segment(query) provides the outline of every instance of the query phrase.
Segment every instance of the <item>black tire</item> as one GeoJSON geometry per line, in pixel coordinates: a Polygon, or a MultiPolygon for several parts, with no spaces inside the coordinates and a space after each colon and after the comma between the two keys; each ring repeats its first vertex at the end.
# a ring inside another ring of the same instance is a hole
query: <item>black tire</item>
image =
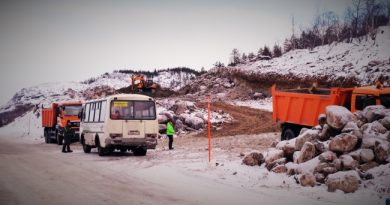
{"type": "Polygon", "coordinates": [[[48,144],[49,143],[48,134],[47,130],[45,129],[44,128],[44,133],[45,143],[48,144]]]}
{"type": "Polygon", "coordinates": [[[57,143],[58,145],[62,145],[63,141],[63,137],[60,135],[58,131],[56,131],[56,137],[57,143]]]}
{"type": "Polygon", "coordinates": [[[101,156],[105,156],[109,154],[110,152],[109,148],[105,148],[101,147],[99,140],[97,140],[96,147],[97,145],[98,155],[101,156]]]}
{"type": "Polygon", "coordinates": [[[134,155],[137,156],[145,156],[147,152],[147,148],[143,147],[139,147],[141,148],[135,148],[133,151],[134,155]]]}
{"type": "Polygon", "coordinates": [[[85,141],[83,137],[81,139],[81,145],[82,143],[84,153],[90,153],[91,152],[91,148],[93,147],[90,146],[85,144],[85,141]]]}
{"type": "Polygon", "coordinates": [[[122,153],[126,153],[127,152],[127,148],[121,148],[120,151],[122,153]]]}
{"type": "Polygon", "coordinates": [[[296,136],[295,132],[290,128],[286,128],[286,130],[285,128],[282,134],[281,140],[289,140],[295,138],[296,136]]]}

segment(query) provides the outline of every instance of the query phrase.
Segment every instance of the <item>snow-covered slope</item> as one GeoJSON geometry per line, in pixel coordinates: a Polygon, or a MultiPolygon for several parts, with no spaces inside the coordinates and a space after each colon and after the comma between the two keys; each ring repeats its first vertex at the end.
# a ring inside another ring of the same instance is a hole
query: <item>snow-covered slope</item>
{"type": "MultiPolygon", "coordinates": [[[[17,117],[25,114],[27,110],[31,110],[34,106],[43,107],[41,106],[48,107],[53,102],[57,102],[73,100],[83,100],[113,94],[119,89],[130,85],[131,73],[112,72],[114,73],[106,73],[97,77],[88,79],[82,82],[59,82],[45,83],[22,89],[18,92],[4,105],[0,106],[0,127],[13,121],[17,117]]],[[[163,88],[174,90],[177,90],[189,83],[191,79],[196,77],[195,73],[183,71],[159,71],[153,80],[156,82],[163,88]]]]}
{"type": "Polygon", "coordinates": [[[278,73],[279,75],[316,76],[329,76],[330,78],[345,77],[356,77],[363,84],[370,84],[382,74],[388,80],[390,77],[390,26],[379,27],[375,41],[369,37],[363,37],[359,39],[353,39],[351,43],[340,42],[314,48],[313,50],[303,49],[294,50],[287,53],[280,57],[269,60],[263,60],[238,66],[239,69],[252,74],[257,74],[278,73]]]}

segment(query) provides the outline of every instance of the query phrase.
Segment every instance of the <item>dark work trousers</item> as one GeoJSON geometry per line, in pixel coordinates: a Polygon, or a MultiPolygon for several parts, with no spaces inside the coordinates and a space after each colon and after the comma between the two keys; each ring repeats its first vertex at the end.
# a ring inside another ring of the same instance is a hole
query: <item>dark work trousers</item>
{"type": "Polygon", "coordinates": [[[65,134],[64,139],[62,150],[63,152],[67,151],[67,152],[71,151],[70,148],[70,137],[66,135],[65,134]]]}
{"type": "Polygon", "coordinates": [[[173,135],[167,135],[169,139],[169,149],[173,149],[172,145],[173,143],[173,135]]]}

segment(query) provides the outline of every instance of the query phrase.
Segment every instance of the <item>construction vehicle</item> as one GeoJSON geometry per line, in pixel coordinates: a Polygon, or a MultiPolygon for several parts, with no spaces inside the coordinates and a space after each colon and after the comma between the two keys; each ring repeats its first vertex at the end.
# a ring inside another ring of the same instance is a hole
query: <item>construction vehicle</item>
{"type": "Polygon", "coordinates": [[[43,108],[41,113],[42,117],[42,126],[44,130],[45,143],[50,143],[55,142],[60,145],[62,144],[64,133],[64,128],[69,120],[71,124],[71,128],[75,131],[75,135],[73,140],[79,140],[79,132],[80,122],[79,113],[82,108],[82,103],[79,101],[75,102],[70,102],[52,103],[52,106],[49,108],[43,108]]]}
{"type": "Polygon", "coordinates": [[[131,76],[131,83],[132,91],[135,93],[141,93],[150,92],[154,93],[157,87],[157,83],[154,83],[153,80],[149,80],[142,74],[136,74],[131,76]]]}
{"type": "Polygon", "coordinates": [[[280,123],[282,129],[281,138],[282,140],[286,140],[294,138],[299,135],[301,129],[305,127],[310,128],[318,125],[318,118],[320,114],[325,114],[326,107],[330,105],[337,105],[346,107],[352,112],[359,110],[363,110],[366,106],[373,105],[383,105],[387,108],[390,108],[390,87],[383,87],[381,83],[375,86],[371,86],[351,88],[337,88],[325,89],[317,88],[313,89],[311,88],[283,90],[277,91],[276,89],[276,85],[273,85],[271,89],[273,102],[273,121],[280,123]]]}

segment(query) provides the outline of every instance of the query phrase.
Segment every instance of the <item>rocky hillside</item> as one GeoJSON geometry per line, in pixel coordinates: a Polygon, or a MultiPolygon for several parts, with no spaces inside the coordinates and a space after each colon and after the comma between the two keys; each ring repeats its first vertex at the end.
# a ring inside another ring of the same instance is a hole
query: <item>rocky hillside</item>
{"type": "MultiPolygon", "coordinates": [[[[100,97],[120,92],[122,88],[128,87],[130,84],[130,78],[133,73],[112,72],[114,73],[106,73],[97,77],[91,78],[81,82],[64,82],[46,83],[35,86],[24,88],[18,92],[4,105],[0,107],[0,127],[10,123],[16,118],[37,107],[47,107],[53,102],[58,102],[72,100],[86,100],[100,97]]],[[[165,70],[156,72],[154,76],[152,76],[153,80],[159,84],[162,89],[171,90],[175,91],[183,87],[196,77],[197,73],[185,70],[165,70]]]]}
{"type": "Polygon", "coordinates": [[[390,85],[390,26],[378,27],[378,32],[375,39],[368,37],[364,37],[353,39],[351,43],[347,43],[343,42],[317,47],[312,50],[306,49],[300,49],[291,51],[280,57],[267,60],[246,61],[233,67],[232,66],[215,68],[211,69],[208,73],[201,76],[180,91],[183,94],[187,94],[196,98],[205,94],[210,94],[217,99],[253,98],[256,92],[262,92],[266,94],[271,86],[276,83],[280,87],[309,87],[314,81],[318,82],[320,86],[327,87],[333,86],[342,87],[347,87],[373,84],[381,75],[385,85],[390,85]]]}

